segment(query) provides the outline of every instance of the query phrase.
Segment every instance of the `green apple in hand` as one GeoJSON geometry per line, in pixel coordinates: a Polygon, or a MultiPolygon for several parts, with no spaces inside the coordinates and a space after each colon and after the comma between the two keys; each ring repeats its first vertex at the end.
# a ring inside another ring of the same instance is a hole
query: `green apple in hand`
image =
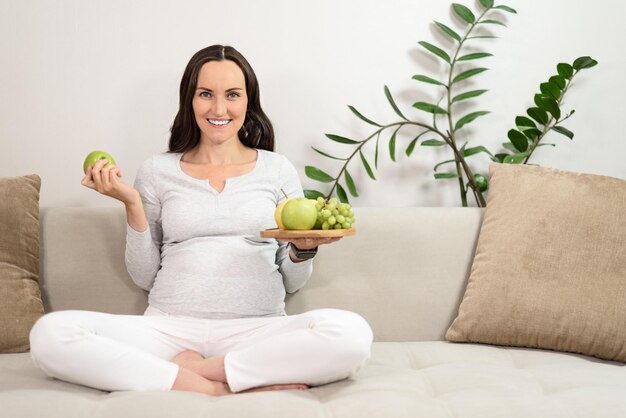
{"type": "Polygon", "coordinates": [[[104,159],[108,161],[107,165],[109,164],[116,165],[115,161],[112,156],[104,151],[96,150],[89,153],[85,159],[83,166],[83,170],[85,174],[86,174],[89,167],[93,167],[98,161],[104,159]]]}
{"type": "Polygon", "coordinates": [[[317,210],[315,204],[317,201],[302,197],[303,198],[294,198],[288,199],[282,208],[281,215],[281,220],[286,230],[310,230],[315,226],[317,219],[317,210]]]}

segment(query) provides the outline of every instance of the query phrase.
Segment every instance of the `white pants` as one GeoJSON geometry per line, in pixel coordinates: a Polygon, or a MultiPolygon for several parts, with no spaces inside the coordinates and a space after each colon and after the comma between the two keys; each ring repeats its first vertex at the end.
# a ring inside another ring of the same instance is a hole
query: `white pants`
{"type": "Polygon", "coordinates": [[[218,320],[171,316],[149,307],[144,315],[118,315],[85,311],[58,311],[44,315],[34,325],[30,333],[31,355],[36,365],[51,377],[107,391],[134,390],[170,390],[180,369],[171,360],[183,350],[194,350],[205,357],[225,356],[225,369],[228,384],[233,393],[255,387],[277,384],[300,383],[314,386],[346,378],[361,368],[370,355],[372,332],[366,321],[356,313],[334,309],[322,309],[291,316],[218,320]]]}

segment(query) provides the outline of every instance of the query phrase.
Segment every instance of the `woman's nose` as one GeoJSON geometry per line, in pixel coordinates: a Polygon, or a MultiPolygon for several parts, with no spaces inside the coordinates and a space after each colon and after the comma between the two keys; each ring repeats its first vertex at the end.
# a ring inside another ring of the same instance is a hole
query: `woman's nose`
{"type": "Polygon", "coordinates": [[[225,99],[220,98],[216,98],[214,101],[213,112],[214,112],[216,116],[221,116],[226,114],[227,106],[225,99]]]}

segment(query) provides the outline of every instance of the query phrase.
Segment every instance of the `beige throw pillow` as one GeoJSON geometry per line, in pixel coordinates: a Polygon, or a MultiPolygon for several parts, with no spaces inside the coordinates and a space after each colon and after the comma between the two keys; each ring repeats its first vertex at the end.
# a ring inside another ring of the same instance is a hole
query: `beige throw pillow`
{"type": "Polygon", "coordinates": [[[4,353],[28,351],[29,347],[28,337],[32,325],[44,313],[38,281],[39,269],[39,195],[41,180],[36,174],[22,177],[0,178],[0,352],[4,353]]]}
{"type": "Polygon", "coordinates": [[[490,169],[490,191],[469,280],[457,317],[447,332],[446,339],[457,342],[472,342],[551,349],[585,354],[604,359],[626,362],[626,181],[604,176],[576,173],[534,166],[491,164],[490,169]]]}

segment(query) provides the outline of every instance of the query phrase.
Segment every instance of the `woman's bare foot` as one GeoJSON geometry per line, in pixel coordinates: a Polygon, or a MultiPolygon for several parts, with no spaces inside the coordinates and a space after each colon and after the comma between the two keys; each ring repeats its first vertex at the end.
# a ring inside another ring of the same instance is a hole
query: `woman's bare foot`
{"type": "MultiPolygon", "coordinates": [[[[227,384],[223,363],[224,357],[217,357],[205,358],[200,354],[191,350],[186,350],[177,355],[172,361],[182,369],[184,369],[199,377],[203,377],[206,382],[197,381],[198,379],[191,379],[197,384],[201,383],[202,388],[201,392],[217,396],[233,394],[227,384]]],[[[238,393],[285,390],[307,390],[309,386],[302,384],[279,384],[252,388],[238,393]]],[[[181,372],[185,378],[193,377],[186,373],[181,372]]],[[[180,390],[189,390],[180,388],[180,390]]]]}
{"type": "Polygon", "coordinates": [[[196,392],[206,394],[213,396],[220,396],[232,394],[232,393],[229,387],[226,383],[213,381],[207,379],[185,368],[179,367],[179,371],[171,390],[196,392]]]}
{"type": "Polygon", "coordinates": [[[194,351],[190,350],[186,350],[178,354],[172,361],[181,367],[183,367],[192,370],[194,369],[194,365],[199,361],[204,360],[204,357],[200,354],[194,351]]]}
{"type": "Polygon", "coordinates": [[[181,367],[192,371],[197,374],[213,381],[217,381],[227,383],[224,365],[224,357],[213,357],[205,358],[200,354],[191,350],[186,350],[177,355],[172,361],[181,367]]]}

